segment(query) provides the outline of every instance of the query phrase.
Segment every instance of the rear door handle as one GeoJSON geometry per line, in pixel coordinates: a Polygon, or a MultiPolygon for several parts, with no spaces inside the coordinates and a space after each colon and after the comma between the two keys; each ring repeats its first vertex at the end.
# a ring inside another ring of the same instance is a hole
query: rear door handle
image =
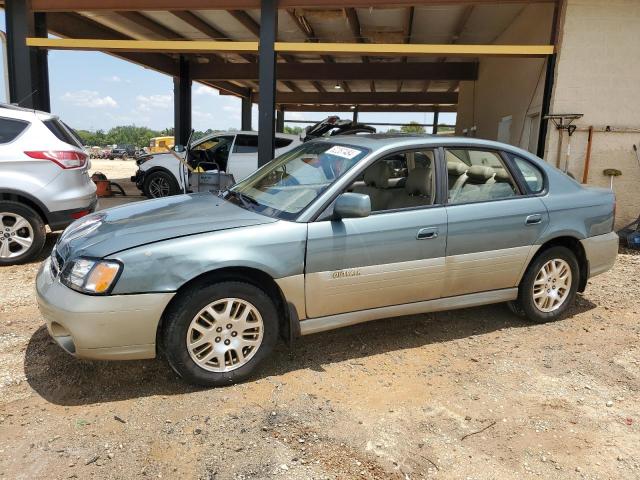
{"type": "Polygon", "coordinates": [[[527,216],[525,220],[525,225],[536,225],[542,223],[542,215],[540,214],[534,214],[527,216]]]}
{"type": "Polygon", "coordinates": [[[418,240],[425,239],[433,239],[438,237],[438,228],[436,227],[426,227],[428,228],[423,228],[419,230],[416,237],[418,240]]]}

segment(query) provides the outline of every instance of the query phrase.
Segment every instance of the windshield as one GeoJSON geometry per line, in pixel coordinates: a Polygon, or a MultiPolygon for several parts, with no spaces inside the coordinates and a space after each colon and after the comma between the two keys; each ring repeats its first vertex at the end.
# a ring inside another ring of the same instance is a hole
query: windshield
{"type": "Polygon", "coordinates": [[[335,181],[343,175],[370,152],[366,148],[335,144],[323,141],[307,143],[275,159],[230,189],[225,197],[239,205],[269,216],[284,219],[293,219],[319,196],[335,181]]]}

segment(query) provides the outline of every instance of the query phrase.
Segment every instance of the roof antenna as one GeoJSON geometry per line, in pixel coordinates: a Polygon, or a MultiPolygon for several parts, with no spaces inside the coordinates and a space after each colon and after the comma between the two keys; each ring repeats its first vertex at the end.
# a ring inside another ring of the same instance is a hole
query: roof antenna
{"type": "MultiPolygon", "coordinates": [[[[35,88],[32,92],[27,95],[17,102],[15,103],[17,106],[21,106],[22,103],[33,96],[38,93],[38,90],[36,89],[35,88]]],[[[35,112],[35,107],[34,110],[35,112]]]]}

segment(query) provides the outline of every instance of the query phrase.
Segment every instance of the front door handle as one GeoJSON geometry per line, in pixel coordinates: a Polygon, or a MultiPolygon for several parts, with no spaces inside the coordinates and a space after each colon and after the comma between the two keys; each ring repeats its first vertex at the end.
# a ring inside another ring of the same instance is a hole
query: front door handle
{"type": "Polygon", "coordinates": [[[525,220],[525,225],[536,225],[542,223],[542,215],[540,214],[534,214],[527,216],[525,220]]]}
{"type": "Polygon", "coordinates": [[[416,237],[418,240],[427,239],[434,239],[438,237],[438,228],[436,227],[426,227],[428,228],[423,228],[419,230],[416,237]]]}

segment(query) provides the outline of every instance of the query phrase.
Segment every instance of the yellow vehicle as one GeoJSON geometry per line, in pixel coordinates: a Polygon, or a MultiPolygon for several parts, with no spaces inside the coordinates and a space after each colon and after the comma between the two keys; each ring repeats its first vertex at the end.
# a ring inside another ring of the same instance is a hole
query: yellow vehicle
{"type": "Polygon", "coordinates": [[[174,136],[162,136],[160,137],[155,137],[150,139],[149,153],[162,153],[166,152],[174,147],[175,143],[174,136]]]}

